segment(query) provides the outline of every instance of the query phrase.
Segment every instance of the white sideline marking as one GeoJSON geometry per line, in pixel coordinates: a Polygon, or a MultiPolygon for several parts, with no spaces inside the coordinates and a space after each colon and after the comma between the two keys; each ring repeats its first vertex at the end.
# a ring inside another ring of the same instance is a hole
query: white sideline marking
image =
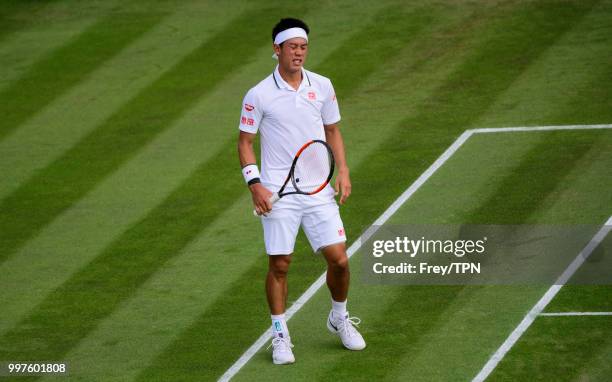
{"type": "MultiPolygon", "coordinates": [[[[383,224],[446,162],[473,134],[484,133],[527,131],[575,130],[580,129],[612,129],[612,124],[604,125],[579,125],[557,126],[516,127],[500,128],[487,128],[471,129],[464,131],[442,155],[405,190],[388,208],[346,251],[349,258],[358,251],[362,243],[368,240],[379,228],[383,224]]],[[[266,343],[271,338],[270,333],[267,329],[217,381],[222,382],[229,381],[266,343]]],[[[326,274],[323,273],[292,305],[285,313],[287,321],[325,284],[326,274]]]]}
{"type": "Polygon", "coordinates": [[[586,246],[577,256],[539,301],[535,304],[519,324],[491,357],[472,381],[473,382],[481,382],[485,380],[512,347],[530,326],[538,315],[542,315],[542,312],[545,308],[572,276],[576,271],[585,261],[593,251],[612,229],[612,215],[586,246]]]}
{"type": "Polygon", "coordinates": [[[540,313],[540,316],[612,316],[612,312],[552,312],[550,313],[540,313]]]}
{"type": "Polygon", "coordinates": [[[572,125],[550,126],[521,127],[493,128],[483,128],[473,129],[472,131],[476,133],[489,133],[512,132],[522,132],[541,131],[564,130],[575,130],[598,129],[608,129],[612,128],[612,124],[600,124],[598,125],[572,125]]]}

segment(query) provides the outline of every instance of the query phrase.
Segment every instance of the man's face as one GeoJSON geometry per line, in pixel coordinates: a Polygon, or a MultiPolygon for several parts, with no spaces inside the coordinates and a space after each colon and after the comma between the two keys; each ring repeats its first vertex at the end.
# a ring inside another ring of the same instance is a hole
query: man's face
{"type": "Polygon", "coordinates": [[[279,60],[279,65],[287,72],[293,73],[301,70],[306,58],[308,50],[308,42],[304,39],[300,37],[296,37],[285,41],[282,45],[274,45],[274,48],[279,60]]]}

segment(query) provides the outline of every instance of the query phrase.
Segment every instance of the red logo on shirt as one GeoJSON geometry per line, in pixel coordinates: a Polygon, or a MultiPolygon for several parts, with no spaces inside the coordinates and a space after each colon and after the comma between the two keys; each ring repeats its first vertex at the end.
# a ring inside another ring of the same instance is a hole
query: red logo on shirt
{"type": "Polygon", "coordinates": [[[316,96],[315,92],[311,92],[313,91],[309,92],[308,93],[308,99],[311,100],[316,100],[316,96]]]}
{"type": "Polygon", "coordinates": [[[341,229],[338,229],[338,235],[340,236],[344,236],[345,233],[343,228],[339,228],[341,229]]]}
{"type": "Polygon", "coordinates": [[[242,116],[241,119],[241,124],[245,125],[254,126],[254,119],[252,118],[248,118],[244,116],[242,116]]]}
{"type": "Polygon", "coordinates": [[[255,107],[254,106],[249,104],[245,104],[244,106],[246,111],[250,111],[254,110],[255,107]]]}

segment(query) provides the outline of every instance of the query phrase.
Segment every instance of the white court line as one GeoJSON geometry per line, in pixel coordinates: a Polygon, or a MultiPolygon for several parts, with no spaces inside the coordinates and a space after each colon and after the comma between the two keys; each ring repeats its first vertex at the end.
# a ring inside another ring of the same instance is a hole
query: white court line
{"type": "Polygon", "coordinates": [[[612,128],[612,125],[608,124],[600,124],[598,125],[572,125],[550,126],[522,127],[493,128],[481,128],[470,130],[476,133],[489,133],[512,132],[525,132],[542,131],[565,130],[607,129],[612,128]]]}
{"type": "Polygon", "coordinates": [[[593,251],[612,229],[612,215],[586,246],[566,269],[563,273],[536,304],[531,309],[516,328],[512,332],[504,342],[491,357],[472,381],[473,382],[481,382],[485,380],[512,347],[530,326],[538,315],[541,315],[545,308],[572,276],[576,271],[585,261],[593,251]]]}
{"type": "Polygon", "coordinates": [[[549,313],[540,313],[539,316],[612,316],[612,312],[551,312],[549,313]]]}
{"type": "MultiPolygon", "coordinates": [[[[442,155],[404,191],[378,219],[357,239],[353,243],[346,252],[349,258],[360,249],[362,243],[368,240],[378,229],[384,223],[450,158],[473,134],[484,133],[527,131],[577,130],[582,129],[612,129],[612,124],[604,125],[580,125],[558,126],[517,127],[499,128],[488,128],[472,129],[464,131],[442,155]]],[[[229,381],[271,338],[271,333],[267,329],[217,381],[223,382],[229,381]]],[[[323,273],[292,305],[285,313],[286,320],[290,319],[325,283],[326,273],[323,273]]]]}

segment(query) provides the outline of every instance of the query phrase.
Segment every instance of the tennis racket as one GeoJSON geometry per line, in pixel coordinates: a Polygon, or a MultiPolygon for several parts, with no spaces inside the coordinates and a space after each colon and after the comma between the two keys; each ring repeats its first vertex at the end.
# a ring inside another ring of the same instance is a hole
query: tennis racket
{"type": "MultiPolygon", "coordinates": [[[[311,140],[305,144],[299,149],[294,158],[288,175],[283,185],[278,192],[273,193],[269,200],[273,204],[284,196],[294,194],[313,195],[323,190],[330,181],[333,175],[334,169],[334,158],[331,148],[325,141],[319,140],[311,140]]],[[[254,215],[259,216],[254,209],[254,215]]]]}

